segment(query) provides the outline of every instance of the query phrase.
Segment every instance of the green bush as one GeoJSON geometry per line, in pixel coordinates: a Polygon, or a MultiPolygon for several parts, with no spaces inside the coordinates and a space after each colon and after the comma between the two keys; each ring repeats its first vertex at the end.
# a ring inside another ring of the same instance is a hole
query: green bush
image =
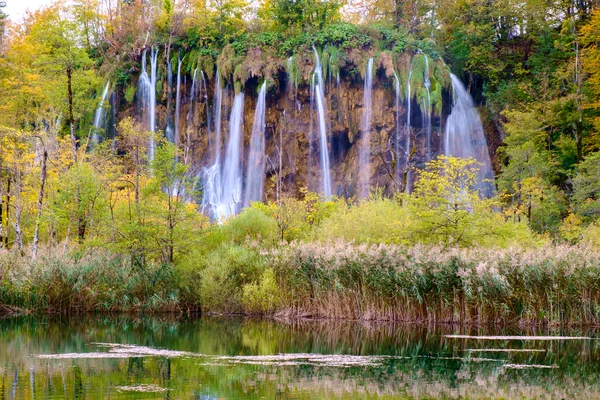
{"type": "Polygon", "coordinates": [[[274,272],[272,268],[268,268],[264,270],[259,282],[244,285],[242,298],[244,309],[252,313],[258,313],[262,314],[269,313],[275,310],[279,304],[279,291],[274,272]]]}
{"type": "Polygon", "coordinates": [[[221,228],[226,241],[240,245],[248,241],[260,243],[268,247],[277,242],[277,225],[275,220],[261,209],[254,207],[249,207],[240,213],[238,216],[227,221],[221,228]]]}
{"type": "Polygon", "coordinates": [[[368,201],[363,201],[355,205],[349,205],[345,207],[341,207],[328,218],[323,221],[316,235],[318,240],[342,239],[346,241],[353,241],[357,243],[406,243],[410,240],[406,235],[408,229],[412,222],[412,217],[407,207],[403,207],[398,200],[376,196],[368,201]]]}
{"type": "Polygon", "coordinates": [[[225,312],[242,312],[242,293],[244,285],[250,283],[258,281],[264,270],[264,261],[255,250],[235,245],[224,244],[199,260],[197,266],[199,270],[199,280],[193,284],[199,285],[199,298],[195,300],[200,304],[202,310],[225,312]]]}

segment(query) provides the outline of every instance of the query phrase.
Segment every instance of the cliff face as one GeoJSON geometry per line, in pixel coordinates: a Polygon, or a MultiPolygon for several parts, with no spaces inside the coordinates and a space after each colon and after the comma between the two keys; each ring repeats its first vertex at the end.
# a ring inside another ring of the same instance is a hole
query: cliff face
{"type": "MultiPolygon", "coordinates": [[[[287,74],[282,72],[267,93],[265,117],[266,160],[265,199],[273,200],[278,196],[297,195],[303,186],[315,192],[322,192],[322,175],[320,166],[318,116],[309,85],[295,86],[289,83],[287,74]]],[[[407,128],[407,102],[403,96],[397,109],[394,78],[389,79],[382,70],[374,76],[372,94],[372,114],[370,128],[370,188],[380,187],[387,193],[402,190],[405,184],[413,185],[415,177],[413,172],[404,177],[405,167],[397,168],[397,138],[404,143],[406,135],[410,134],[411,147],[410,165],[420,169],[428,159],[443,153],[443,124],[451,109],[451,94],[444,89],[444,104],[441,117],[432,116],[428,147],[426,117],[415,99],[411,104],[410,129],[407,128]]],[[[325,90],[329,157],[333,194],[349,197],[357,195],[359,172],[359,153],[363,115],[365,108],[363,82],[357,79],[341,79],[338,84],[335,79],[327,78],[325,90]]],[[[191,77],[181,77],[179,116],[175,115],[176,94],[175,79],[171,88],[166,84],[160,85],[157,95],[156,117],[158,130],[173,130],[177,117],[179,126],[179,145],[183,148],[184,159],[199,177],[212,160],[210,141],[215,140],[216,110],[214,106],[215,79],[193,83],[191,77]],[[196,91],[192,97],[192,87],[196,91]]],[[[259,81],[251,79],[245,86],[243,129],[243,172],[246,173],[248,149],[257,99],[259,81]]],[[[224,87],[221,114],[221,150],[226,147],[229,136],[229,121],[234,95],[233,87],[224,87]]],[[[135,114],[143,122],[143,109],[121,103],[120,116],[135,114]]]]}

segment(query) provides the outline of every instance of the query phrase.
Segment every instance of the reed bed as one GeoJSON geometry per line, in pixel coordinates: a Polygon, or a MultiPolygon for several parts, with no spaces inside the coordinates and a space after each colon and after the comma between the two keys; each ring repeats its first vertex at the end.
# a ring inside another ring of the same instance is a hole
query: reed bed
{"type": "Polygon", "coordinates": [[[32,312],[57,313],[100,312],[175,311],[179,309],[178,293],[174,281],[173,268],[168,265],[140,267],[131,262],[131,258],[120,256],[106,251],[90,252],[84,255],[65,253],[56,249],[35,260],[8,251],[0,252],[0,314],[10,314],[32,312]]]}
{"type": "Polygon", "coordinates": [[[452,249],[424,246],[404,247],[392,245],[360,245],[338,242],[326,245],[315,243],[296,243],[270,251],[265,255],[276,272],[281,295],[279,309],[275,312],[279,315],[441,323],[598,326],[600,313],[600,253],[578,246],[549,246],[536,249],[452,249]]]}
{"type": "Polygon", "coordinates": [[[132,263],[131,258],[100,250],[78,255],[50,251],[35,261],[9,252],[0,252],[0,314],[24,311],[73,313],[80,312],[161,312],[199,309],[205,312],[257,314],[284,317],[328,318],[404,322],[453,323],[478,325],[573,326],[598,326],[600,322],[600,253],[582,246],[550,246],[528,249],[447,248],[432,246],[369,245],[348,243],[295,242],[267,249],[248,243],[230,251],[222,248],[213,256],[205,254],[182,269],[168,265],[151,264],[142,266],[132,263]]]}

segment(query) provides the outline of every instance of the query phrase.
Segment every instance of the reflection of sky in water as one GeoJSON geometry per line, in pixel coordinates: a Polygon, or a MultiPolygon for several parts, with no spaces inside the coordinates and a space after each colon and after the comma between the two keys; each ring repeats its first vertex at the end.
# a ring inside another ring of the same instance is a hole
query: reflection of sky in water
{"type": "Polygon", "coordinates": [[[207,319],[182,321],[166,318],[90,318],[65,321],[29,318],[3,319],[0,324],[0,399],[57,398],[145,398],[248,399],[256,398],[339,399],[394,397],[501,398],[600,398],[600,354],[596,331],[559,331],[463,329],[446,326],[430,327],[415,325],[366,324],[355,322],[252,321],[241,319],[207,319]],[[559,340],[547,340],[549,337],[566,336],[559,340]]]}

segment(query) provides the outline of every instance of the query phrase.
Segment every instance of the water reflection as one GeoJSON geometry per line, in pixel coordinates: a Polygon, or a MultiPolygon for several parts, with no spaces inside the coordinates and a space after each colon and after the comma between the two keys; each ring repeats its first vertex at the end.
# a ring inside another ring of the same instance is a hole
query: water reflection
{"type": "Polygon", "coordinates": [[[553,331],[528,329],[470,329],[447,326],[368,324],[357,322],[308,321],[274,321],[222,318],[209,318],[186,320],[168,317],[89,317],[72,319],[14,318],[0,320],[0,399],[54,399],[151,398],[239,399],[266,398],[276,399],[363,398],[593,398],[600,398],[600,352],[597,332],[592,330],[553,331]],[[541,336],[567,336],[560,340],[541,340],[541,336]],[[529,336],[526,340],[515,340],[512,336],[529,336]],[[481,341],[483,335],[496,335],[481,341]]]}

